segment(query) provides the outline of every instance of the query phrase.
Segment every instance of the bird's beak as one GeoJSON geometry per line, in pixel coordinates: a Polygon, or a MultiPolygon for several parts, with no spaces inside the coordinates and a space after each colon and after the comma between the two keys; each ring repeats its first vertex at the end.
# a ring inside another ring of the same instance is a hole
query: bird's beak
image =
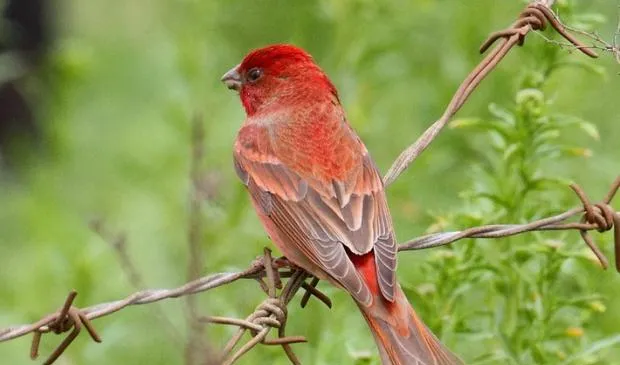
{"type": "Polygon", "coordinates": [[[228,89],[239,91],[241,89],[242,83],[241,75],[239,74],[238,69],[239,65],[237,65],[227,72],[222,76],[221,81],[226,85],[228,89]]]}

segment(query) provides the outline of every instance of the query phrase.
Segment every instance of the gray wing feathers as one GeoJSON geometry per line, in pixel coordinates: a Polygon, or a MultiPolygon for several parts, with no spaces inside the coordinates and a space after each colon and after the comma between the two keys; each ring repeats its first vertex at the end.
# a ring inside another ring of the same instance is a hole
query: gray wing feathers
{"type": "Polygon", "coordinates": [[[281,220],[277,224],[281,230],[294,230],[294,240],[304,240],[309,246],[304,248],[304,243],[295,241],[300,250],[317,260],[327,273],[349,290],[358,302],[368,304],[370,300],[370,291],[348,257],[346,247],[354,254],[360,255],[369,253],[374,247],[379,286],[384,297],[392,302],[394,295],[395,272],[396,266],[396,245],[392,228],[392,224],[380,177],[369,155],[364,156],[363,163],[351,180],[346,183],[333,181],[331,188],[334,193],[330,196],[324,196],[322,189],[303,179],[296,173],[276,160],[264,161],[252,161],[235,154],[235,169],[240,178],[253,192],[254,199],[265,214],[276,220],[281,220]]]}

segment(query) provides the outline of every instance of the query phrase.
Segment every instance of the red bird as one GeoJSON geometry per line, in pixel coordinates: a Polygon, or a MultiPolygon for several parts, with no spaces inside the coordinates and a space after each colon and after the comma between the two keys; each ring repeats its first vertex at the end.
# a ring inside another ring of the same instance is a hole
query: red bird
{"type": "Polygon", "coordinates": [[[250,52],[242,62],[224,75],[222,80],[228,88],[237,90],[247,115],[234,144],[234,163],[236,171],[248,190],[257,213],[271,239],[289,260],[313,275],[347,291],[358,305],[375,338],[383,364],[449,365],[463,363],[443,346],[418,317],[408,302],[395,277],[397,247],[391,218],[381,177],[365,146],[348,123],[334,86],[308,53],[292,45],[273,45],[250,52]]]}

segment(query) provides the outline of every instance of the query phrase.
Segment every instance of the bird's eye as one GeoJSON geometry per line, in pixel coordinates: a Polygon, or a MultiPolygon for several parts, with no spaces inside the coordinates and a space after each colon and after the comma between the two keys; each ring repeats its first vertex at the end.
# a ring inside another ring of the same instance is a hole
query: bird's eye
{"type": "Polygon", "coordinates": [[[258,80],[262,77],[263,73],[262,69],[258,68],[253,68],[249,70],[247,74],[247,80],[250,82],[255,82],[258,80]]]}

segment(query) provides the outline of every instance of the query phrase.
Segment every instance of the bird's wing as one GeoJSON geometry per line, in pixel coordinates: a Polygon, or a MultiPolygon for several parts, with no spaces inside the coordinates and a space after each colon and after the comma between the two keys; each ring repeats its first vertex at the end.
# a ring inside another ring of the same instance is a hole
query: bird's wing
{"type": "Polygon", "coordinates": [[[235,167],[240,178],[246,184],[253,199],[262,214],[268,217],[278,231],[284,245],[292,246],[344,287],[361,303],[368,304],[371,300],[371,289],[363,279],[350,258],[350,254],[363,255],[374,249],[378,285],[384,297],[392,302],[394,295],[396,256],[396,248],[391,220],[380,176],[368,153],[356,136],[351,135],[363,148],[362,154],[346,179],[326,181],[307,175],[284,162],[285,158],[277,155],[269,141],[268,132],[263,128],[254,126],[241,131],[235,147],[234,155],[235,167]]]}

